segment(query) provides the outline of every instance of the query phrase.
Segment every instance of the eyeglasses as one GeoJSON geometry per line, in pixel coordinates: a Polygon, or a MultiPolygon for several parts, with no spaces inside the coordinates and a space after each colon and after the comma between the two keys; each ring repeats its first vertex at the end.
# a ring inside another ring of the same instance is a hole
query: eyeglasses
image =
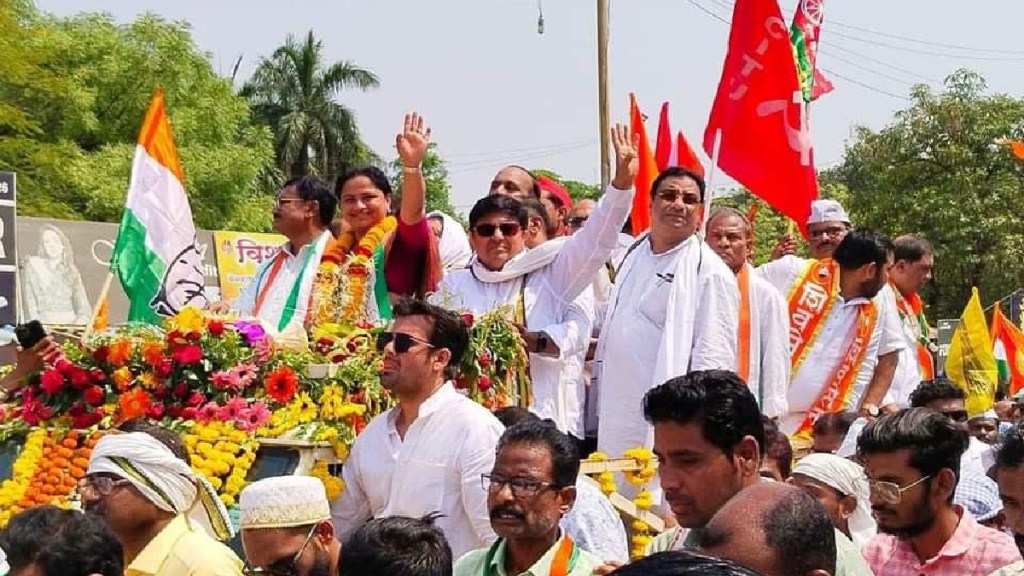
{"type": "Polygon", "coordinates": [[[474,231],[478,236],[485,237],[490,237],[494,236],[496,231],[500,230],[504,237],[514,236],[520,233],[521,229],[520,225],[517,223],[506,222],[497,225],[488,223],[479,224],[474,227],[474,231]]]}
{"type": "Polygon", "coordinates": [[[580,216],[578,217],[571,217],[566,220],[566,222],[570,228],[581,228],[587,220],[589,218],[586,216],[580,216]]]}
{"type": "Polygon", "coordinates": [[[496,493],[500,492],[503,486],[508,486],[514,498],[531,498],[536,496],[543,491],[549,489],[558,489],[558,487],[551,483],[538,481],[525,478],[505,478],[498,476],[483,474],[481,476],[482,488],[489,493],[496,493]]]}
{"type": "Polygon", "coordinates": [[[117,487],[130,483],[129,479],[120,478],[112,475],[100,474],[95,474],[86,476],[79,481],[75,491],[81,496],[87,490],[92,492],[96,495],[102,497],[108,497],[117,487]]]}
{"type": "Polygon", "coordinates": [[[835,226],[816,230],[808,230],[809,238],[814,239],[823,235],[831,239],[837,239],[848,230],[844,227],[835,226]]]}
{"type": "Polygon", "coordinates": [[[274,208],[281,208],[285,204],[296,202],[301,202],[306,201],[300,198],[286,198],[279,197],[275,199],[274,208]]]}
{"type": "Polygon", "coordinates": [[[942,411],[942,414],[949,418],[957,423],[963,423],[967,422],[969,418],[969,413],[965,410],[952,410],[948,411],[942,411]]]}
{"type": "Polygon", "coordinates": [[[902,499],[902,493],[924,482],[933,476],[928,475],[906,486],[902,487],[895,483],[882,481],[868,481],[871,498],[876,498],[887,504],[896,505],[900,503],[902,499]]]}
{"type": "Polygon", "coordinates": [[[692,205],[700,204],[701,200],[698,194],[688,194],[685,192],[674,190],[665,190],[659,192],[656,194],[659,199],[670,204],[675,203],[678,199],[682,198],[683,204],[692,205]]]}
{"type": "Polygon", "coordinates": [[[249,565],[247,561],[244,565],[242,572],[244,576],[297,576],[299,573],[297,564],[316,531],[318,524],[312,527],[300,549],[296,553],[287,564],[281,565],[279,561],[266,567],[254,566],[249,565]]]}
{"type": "Polygon", "coordinates": [[[414,345],[419,344],[434,348],[432,344],[427,341],[418,338],[406,333],[396,332],[385,332],[377,334],[376,347],[378,351],[382,352],[389,343],[394,342],[394,349],[396,353],[404,353],[409,351],[414,345]]]}

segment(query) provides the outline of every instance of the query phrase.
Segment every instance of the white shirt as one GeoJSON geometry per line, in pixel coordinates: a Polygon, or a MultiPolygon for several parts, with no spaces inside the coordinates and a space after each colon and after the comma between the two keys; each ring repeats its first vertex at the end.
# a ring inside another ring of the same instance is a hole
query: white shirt
{"type": "Polygon", "coordinates": [[[583,417],[582,364],[590,340],[594,311],[594,299],[591,285],[598,270],[602,268],[618,245],[618,234],[631,206],[632,191],[622,191],[610,186],[583,228],[565,240],[555,259],[549,264],[525,275],[525,286],[522,276],[502,282],[484,282],[477,279],[472,269],[450,271],[442,280],[431,301],[449,308],[468,311],[480,315],[503,305],[516,306],[522,293],[524,303],[526,324],[529,330],[545,332],[560,349],[558,359],[530,353],[530,371],[533,388],[533,400],[529,409],[542,418],[553,419],[559,430],[583,438],[583,417]]]}
{"type": "Polygon", "coordinates": [[[287,328],[302,327],[308,310],[310,295],[323,252],[330,237],[330,231],[325,231],[309,244],[301,247],[297,254],[292,254],[290,243],[284,244],[278,253],[260,265],[255,274],[245,285],[238,296],[231,304],[231,309],[243,315],[255,315],[257,298],[261,290],[266,290],[263,303],[258,316],[260,320],[265,320],[276,330],[290,294],[298,278],[305,268],[293,317],[287,328]],[[271,272],[273,265],[280,257],[284,260],[271,284],[271,272]]]}
{"type": "Polygon", "coordinates": [[[581,479],[576,482],[577,497],[574,506],[560,521],[560,528],[567,534],[584,550],[591,553],[603,561],[612,560],[624,563],[629,562],[629,554],[627,544],[627,536],[622,518],[606,496],[588,480],[581,479]]]}
{"type": "Polygon", "coordinates": [[[374,418],[354,442],[349,458],[344,464],[343,477],[346,487],[332,507],[333,522],[342,540],[369,519],[400,515],[414,518],[438,511],[443,515],[435,521],[444,533],[455,557],[475,549],[487,546],[496,539],[490,524],[486,493],[482,487],[481,475],[492,472],[496,446],[504,427],[483,407],[458,393],[450,383],[446,383],[421,406],[417,419],[411,424],[403,439],[398,435],[395,424],[399,411],[398,406],[374,418]]]}
{"type": "Polygon", "coordinates": [[[787,393],[790,377],[790,354],[788,338],[788,307],[781,295],[769,282],[754,273],[752,267],[749,271],[749,290],[751,331],[749,353],[749,378],[748,385],[759,402],[762,413],[771,418],[780,416],[788,411],[787,393]]]}
{"type": "Polygon", "coordinates": [[[910,407],[909,396],[920,384],[922,376],[917,355],[919,338],[921,329],[916,316],[909,315],[905,317],[900,314],[897,299],[903,297],[889,283],[879,294],[876,301],[880,304],[892,309],[900,321],[900,325],[906,347],[900,351],[899,361],[888,396],[901,409],[910,407]]]}

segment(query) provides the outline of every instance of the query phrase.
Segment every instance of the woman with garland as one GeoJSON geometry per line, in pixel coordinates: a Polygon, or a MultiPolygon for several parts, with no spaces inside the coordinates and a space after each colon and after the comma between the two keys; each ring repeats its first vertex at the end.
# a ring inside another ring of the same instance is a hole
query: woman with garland
{"type": "Polygon", "coordinates": [[[414,113],[406,115],[403,132],[396,137],[396,146],[402,165],[402,188],[400,205],[395,216],[392,209],[393,194],[387,176],[377,167],[365,167],[352,170],[338,178],[336,189],[340,205],[342,232],[325,250],[324,260],[338,265],[338,282],[344,286],[341,294],[323,299],[332,304],[322,308],[324,320],[351,324],[359,321],[376,322],[391,319],[391,298],[410,296],[422,297],[434,291],[443,273],[436,239],[431,232],[425,210],[425,183],[420,165],[430,142],[430,128],[425,127],[423,116],[414,113]]]}

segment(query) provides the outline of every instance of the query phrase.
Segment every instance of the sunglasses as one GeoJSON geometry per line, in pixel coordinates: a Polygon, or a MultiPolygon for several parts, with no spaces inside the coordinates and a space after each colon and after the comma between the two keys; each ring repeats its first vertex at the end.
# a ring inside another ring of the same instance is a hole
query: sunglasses
{"type": "Polygon", "coordinates": [[[407,352],[414,346],[418,344],[433,348],[435,347],[430,343],[406,333],[396,332],[385,332],[377,334],[376,342],[376,349],[382,353],[388,344],[393,342],[395,353],[403,353],[407,352]]]}
{"type": "Polygon", "coordinates": [[[969,418],[969,413],[965,410],[953,410],[949,411],[943,411],[942,414],[949,418],[957,423],[963,423],[967,422],[969,418]]]}
{"type": "Polygon", "coordinates": [[[496,231],[500,230],[504,237],[514,236],[520,233],[521,228],[518,223],[505,222],[497,225],[488,223],[479,224],[474,227],[474,231],[478,236],[485,237],[491,237],[495,235],[496,231]]]}
{"type": "Polygon", "coordinates": [[[279,561],[267,567],[244,565],[242,572],[244,576],[296,576],[299,574],[298,565],[299,560],[315,534],[318,525],[314,525],[311,529],[300,549],[291,558],[290,562],[279,561]]]}
{"type": "Polygon", "coordinates": [[[587,221],[588,217],[582,216],[580,217],[569,217],[566,221],[569,227],[576,228],[581,228],[584,224],[587,221]]]}

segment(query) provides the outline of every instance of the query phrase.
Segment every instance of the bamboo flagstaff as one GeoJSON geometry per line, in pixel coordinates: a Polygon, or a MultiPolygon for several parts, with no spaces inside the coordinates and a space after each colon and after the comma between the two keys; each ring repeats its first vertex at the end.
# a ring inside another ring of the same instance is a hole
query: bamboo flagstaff
{"type": "Polygon", "coordinates": [[[109,312],[109,306],[107,302],[111,285],[114,278],[113,272],[108,272],[100,294],[100,298],[98,299],[91,316],[90,321],[86,329],[81,338],[83,345],[91,337],[94,331],[95,324],[101,310],[106,304],[109,312]]]}

